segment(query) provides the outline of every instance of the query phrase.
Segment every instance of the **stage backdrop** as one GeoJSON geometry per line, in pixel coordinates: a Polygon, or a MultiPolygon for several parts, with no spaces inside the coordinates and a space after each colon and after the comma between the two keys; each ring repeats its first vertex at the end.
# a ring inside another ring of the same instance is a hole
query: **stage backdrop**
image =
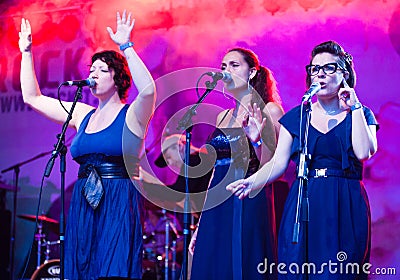
{"type": "MultiPolygon", "coordinates": [[[[400,5],[398,0],[252,0],[228,0],[120,1],[105,0],[87,1],[30,1],[4,0],[0,6],[0,152],[0,170],[20,163],[52,150],[62,125],[52,123],[23,104],[20,88],[19,72],[21,56],[18,47],[18,34],[21,17],[29,18],[33,31],[33,50],[39,83],[44,95],[57,96],[57,87],[62,81],[87,78],[91,53],[105,49],[117,49],[106,32],[107,25],[115,29],[115,12],[124,9],[132,11],[136,20],[132,39],[137,50],[156,79],[159,90],[156,113],[150,125],[146,145],[149,170],[168,182],[169,177],[166,172],[152,165],[160,150],[159,137],[163,134],[176,132],[176,121],[169,121],[175,113],[196,101],[197,97],[193,89],[201,71],[195,67],[219,67],[224,51],[235,46],[249,47],[257,53],[262,63],[274,72],[282,98],[284,109],[288,110],[298,104],[305,89],[305,66],[309,61],[312,46],[327,40],[336,40],[354,57],[357,79],[356,90],[361,101],[375,112],[381,125],[378,135],[379,151],[366,165],[365,182],[371,203],[372,217],[372,251],[371,262],[374,268],[396,268],[400,274],[400,192],[398,174],[400,159],[398,145],[400,137],[400,99],[399,95],[400,67],[400,5]],[[188,69],[192,79],[181,78],[188,69]]],[[[47,154],[20,167],[17,214],[35,214],[43,171],[50,155],[47,154]]],[[[20,271],[33,239],[33,223],[17,217],[16,259],[16,272],[20,271]]],[[[59,198],[60,188],[58,159],[49,179],[45,180],[40,212],[46,214],[59,198]]],[[[206,98],[208,106],[199,106],[197,119],[206,116],[206,122],[214,123],[216,114],[223,109],[233,104],[216,90],[206,98]]],[[[194,145],[203,144],[212,126],[205,124],[194,128],[194,145]]],[[[71,186],[76,179],[77,167],[68,152],[67,161],[66,186],[71,186]]],[[[76,88],[64,88],[60,91],[62,98],[71,100],[76,88]]],[[[0,179],[13,185],[13,172],[6,172],[0,179]]],[[[82,99],[93,104],[94,100],[86,88],[82,99]]],[[[395,279],[399,276],[379,276],[375,274],[371,279],[395,279]]],[[[8,192],[6,207],[12,209],[12,194],[8,192]]],[[[67,145],[75,132],[71,130],[67,134],[67,145]]],[[[136,95],[135,90],[131,90],[130,102],[136,95]]],[[[57,220],[58,213],[51,214],[57,220]]]]}

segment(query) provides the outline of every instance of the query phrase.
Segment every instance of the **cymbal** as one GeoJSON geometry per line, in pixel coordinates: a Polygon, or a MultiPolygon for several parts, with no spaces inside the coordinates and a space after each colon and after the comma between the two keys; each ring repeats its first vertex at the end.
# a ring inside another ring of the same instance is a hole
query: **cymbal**
{"type": "MultiPolygon", "coordinates": [[[[58,221],[51,218],[47,217],[43,215],[39,216],[38,217],[38,221],[46,222],[47,223],[54,224],[58,225],[59,223],[58,221]]],[[[32,221],[36,221],[36,216],[34,215],[22,214],[17,216],[19,217],[26,220],[32,221]]]]}
{"type": "Polygon", "coordinates": [[[9,185],[4,183],[0,181],[0,189],[3,189],[9,191],[15,191],[15,186],[9,185]]]}

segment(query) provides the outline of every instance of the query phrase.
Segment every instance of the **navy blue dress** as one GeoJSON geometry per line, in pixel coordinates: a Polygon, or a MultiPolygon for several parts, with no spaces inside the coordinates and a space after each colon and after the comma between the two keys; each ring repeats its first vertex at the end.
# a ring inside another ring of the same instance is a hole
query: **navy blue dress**
{"type": "Polygon", "coordinates": [[[271,201],[267,198],[267,192],[272,188],[269,186],[262,189],[256,197],[240,200],[225,189],[228,184],[238,179],[250,176],[258,170],[259,162],[252,146],[248,140],[242,128],[215,129],[208,142],[216,151],[217,157],[213,175],[200,221],[191,270],[191,280],[234,279],[254,280],[261,279],[271,279],[267,273],[259,273],[257,268],[260,263],[264,264],[265,259],[272,263],[276,260],[273,223],[269,217],[273,217],[271,201]]]}
{"type": "MultiPolygon", "coordinates": [[[[71,200],[66,230],[65,251],[65,279],[96,279],[100,277],[110,277],[141,278],[142,272],[142,239],[141,208],[142,200],[140,194],[134,184],[129,178],[117,179],[108,179],[102,178],[104,193],[99,205],[94,211],[82,193],[82,188],[86,182],[86,178],[76,180],[71,200]]],[[[96,133],[85,133],[90,116],[94,113],[94,109],[85,117],[73,141],[71,148],[71,153],[74,159],[79,159],[83,155],[91,155],[86,159],[95,166],[99,155],[114,156],[121,157],[127,155],[131,156],[130,159],[137,157],[143,148],[143,140],[130,132],[125,123],[125,117],[129,105],[125,105],[110,126],[96,133]]],[[[89,162],[78,162],[83,165],[89,162]]],[[[137,162],[131,162],[132,165],[137,165],[137,162]]]]}
{"type": "MultiPolygon", "coordinates": [[[[338,170],[346,175],[319,177],[309,176],[307,185],[309,202],[308,258],[307,262],[305,255],[306,250],[304,223],[300,225],[299,244],[292,244],[293,228],[296,210],[299,183],[297,179],[291,188],[285,204],[284,212],[279,233],[278,248],[278,261],[287,265],[283,270],[287,274],[279,273],[279,279],[305,279],[305,276],[301,274],[302,266],[305,262],[316,266],[310,270],[309,279],[366,279],[367,275],[362,273],[362,265],[369,261],[371,236],[370,235],[370,209],[367,194],[361,179],[363,168],[362,164],[356,157],[352,149],[351,138],[352,115],[350,112],[343,121],[326,133],[321,133],[310,124],[308,142],[308,150],[312,157],[309,166],[309,170],[320,169],[338,170]],[[352,273],[352,264],[360,268],[360,273],[352,273]],[[331,269],[328,264],[332,262],[331,269]],[[293,272],[288,269],[290,265],[293,272]]],[[[300,107],[296,107],[287,113],[281,118],[280,123],[289,131],[293,138],[292,152],[291,159],[298,163],[298,156],[300,107]]],[[[364,106],[364,114],[368,125],[378,125],[376,120],[371,110],[364,106]]]]}

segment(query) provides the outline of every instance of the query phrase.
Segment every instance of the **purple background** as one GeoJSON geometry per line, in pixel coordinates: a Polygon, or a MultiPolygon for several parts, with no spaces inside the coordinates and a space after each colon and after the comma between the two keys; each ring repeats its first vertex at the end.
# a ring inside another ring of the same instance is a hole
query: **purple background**
{"type": "MultiPolygon", "coordinates": [[[[257,53],[262,63],[275,73],[285,111],[297,105],[305,88],[305,66],[309,61],[310,52],[313,46],[327,40],[336,40],[354,57],[357,79],[356,91],[360,100],[374,111],[381,125],[378,135],[379,152],[366,163],[365,182],[372,210],[372,249],[371,262],[374,269],[395,267],[400,274],[400,192],[398,178],[400,163],[398,144],[400,137],[400,100],[397,86],[400,80],[400,5],[398,1],[346,0],[331,1],[325,0],[282,0],[230,1],[198,0],[158,1],[152,0],[126,1],[122,4],[117,1],[40,1],[3,1],[0,5],[0,170],[29,159],[43,152],[51,151],[61,128],[31,110],[22,103],[19,76],[20,55],[17,42],[21,16],[30,19],[33,30],[35,64],[40,86],[44,94],[56,96],[58,86],[62,81],[87,78],[91,53],[105,49],[118,50],[108,37],[105,26],[115,27],[115,11],[126,9],[131,10],[137,22],[132,36],[135,46],[156,80],[158,89],[157,110],[150,126],[146,143],[148,164],[144,164],[148,170],[167,182],[174,179],[168,173],[151,165],[160,150],[158,140],[162,134],[177,132],[175,114],[196,101],[197,97],[193,89],[198,78],[205,70],[197,67],[218,67],[225,51],[234,46],[249,47],[257,53]]],[[[35,214],[41,178],[48,156],[21,166],[17,214],[35,214]]],[[[220,93],[221,85],[209,96],[199,109],[194,121],[207,124],[194,128],[193,141],[198,146],[202,144],[215,121],[216,113],[233,104],[220,93]]],[[[16,271],[20,269],[29,248],[33,233],[33,223],[17,218],[16,271]]],[[[58,160],[50,178],[45,181],[40,213],[46,213],[54,201],[59,198],[60,181],[58,160]]],[[[68,186],[75,182],[77,167],[68,153],[66,182],[68,186]]],[[[62,88],[62,96],[67,99],[74,95],[74,89],[62,88]]],[[[13,184],[13,173],[2,174],[1,181],[13,184]]],[[[84,101],[94,103],[89,91],[84,90],[84,101]]],[[[397,279],[396,276],[381,276],[373,275],[371,279],[397,279]]],[[[12,209],[11,193],[7,193],[7,208],[12,209]]],[[[130,101],[137,93],[132,89],[130,101]]],[[[75,134],[71,129],[66,138],[75,134]]]]}

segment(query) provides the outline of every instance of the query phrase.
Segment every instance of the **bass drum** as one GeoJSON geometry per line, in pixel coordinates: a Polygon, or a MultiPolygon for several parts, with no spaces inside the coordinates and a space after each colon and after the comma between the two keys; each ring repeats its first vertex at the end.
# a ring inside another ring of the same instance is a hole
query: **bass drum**
{"type": "Polygon", "coordinates": [[[56,259],[54,260],[50,260],[46,263],[41,265],[33,274],[31,278],[31,280],[40,280],[44,279],[49,280],[59,280],[60,268],[60,260],[56,259]]]}

